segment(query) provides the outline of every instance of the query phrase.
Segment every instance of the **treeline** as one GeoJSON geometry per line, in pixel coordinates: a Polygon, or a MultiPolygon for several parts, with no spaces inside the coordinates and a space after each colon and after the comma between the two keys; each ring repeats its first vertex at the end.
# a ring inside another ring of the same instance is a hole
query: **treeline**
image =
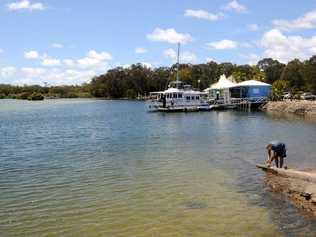
{"type": "Polygon", "coordinates": [[[89,84],[84,84],[80,86],[50,86],[52,87],[35,85],[16,86],[5,84],[0,84],[0,99],[18,99],[39,100],[43,100],[44,97],[49,98],[87,98],[92,97],[89,88],[89,84]]]}
{"type": "MultiPolygon", "coordinates": [[[[163,67],[152,69],[145,67],[139,63],[127,68],[118,67],[107,72],[106,74],[93,78],[90,84],[90,89],[91,93],[94,97],[117,98],[134,98],[138,95],[147,95],[153,91],[160,91],[166,89],[170,81],[176,80],[177,68],[177,64],[170,67],[163,67]]],[[[179,65],[179,76],[180,80],[188,84],[190,84],[195,88],[201,90],[208,88],[212,84],[218,81],[219,77],[223,74],[227,76],[233,75],[237,81],[255,79],[263,81],[266,75],[256,66],[242,65],[237,66],[231,63],[224,63],[218,64],[215,62],[210,62],[206,64],[198,64],[194,65],[190,64],[183,64],[179,65]]]]}
{"type": "MultiPolygon", "coordinates": [[[[135,98],[139,95],[147,95],[153,91],[165,90],[169,82],[176,79],[177,65],[173,65],[170,67],[161,67],[152,69],[140,64],[135,64],[127,68],[119,67],[110,70],[102,75],[92,78],[91,82],[80,86],[56,86],[52,87],[30,86],[22,86],[0,85],[0,98],[25,98],[30,96],[35,93],[40,94],[46,97],[59,98],[93,97],[104,98],[135,98]]],[[[179,65],[179,70],[180,80],[192,85],[196,89],[203,90],[219,80],[220,75],[233,76],[237,82],[253,79],[269,83],[273,85],[273,96],[278,99],[285,91],[293,94],[302,93],[303,91],[316,93],[316,56],[314,56],[303,62],[297,59],[285,64],[279,62],[270,58],[261,59],[255,66],[245,65],[238,65],[230,63],[217,63],[212,61],[205,64],[183,64],[179,65]]]]}
{"type": "MultiPolygon", "coordinates": [[[[273,85],[273,97],[280,98],[285,91],[294,94],[301,93],[307,91],[316,93],[316,55],[307,60],[303,62],[297,59],[285,64],[279,62],[279,61],[268,58],[262,59],[255,66],[245,65],[238,65],[230,63],[223,63],[209,62],[205,64],[198,64],[194,65],[188,64],[180,64],[179,69],[180,79],[198,89],[203,90],[219,80],[220,75],[233,76],[237,82],[254,79],[268,83],[273,85]]],[[[163,67],[154,69],[146,68],[139,63],[128,68],[119,67],[108,71],[106,74],[93,78],[90,84],[90,93],[95,97],[118,98],[133,98],[137,95],[147,95],[152,91],[157,91],[166,89],[168,83],[176,78],[176,65],[169,67],[163,67]]]]}

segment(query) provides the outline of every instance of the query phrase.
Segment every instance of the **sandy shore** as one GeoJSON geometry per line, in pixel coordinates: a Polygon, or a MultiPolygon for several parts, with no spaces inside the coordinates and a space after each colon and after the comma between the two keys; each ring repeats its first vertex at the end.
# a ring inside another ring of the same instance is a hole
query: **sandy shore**
{"type": "Polygon", "coordinates": [[[294,100],[287,100],[285,101],[271,101],[266,104],[263,108],[263,110],[270,112],[291,113],[299,115],[301,115],[316,116],[316,101],[312,101],[294,100]]]}
{"type": "MultiPolygon", "coordinates": [[[[265,182],[274,192],[285,194],[294,205],[298,208],[302,210],[306,213],[316,218],[316,172],[311,170],[305,171],[278,169],[273,167],[270,169],[263,168],[264,171],[266,171],[265,182]]],[[[260,169],[265,166],[259,166],[260,169]]]]}

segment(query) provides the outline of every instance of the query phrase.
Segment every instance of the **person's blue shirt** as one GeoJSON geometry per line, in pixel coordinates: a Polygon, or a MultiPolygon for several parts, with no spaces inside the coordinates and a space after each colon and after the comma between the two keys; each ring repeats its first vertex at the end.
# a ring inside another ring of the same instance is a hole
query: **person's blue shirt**
{"type": "Polygon", "coordinates": [[[282,157],[286,157],[286,148],[285,144],[279,141],[273,141],[269,143],[272,145],[272,150],[277,153],[277,155],[282,157]]]}

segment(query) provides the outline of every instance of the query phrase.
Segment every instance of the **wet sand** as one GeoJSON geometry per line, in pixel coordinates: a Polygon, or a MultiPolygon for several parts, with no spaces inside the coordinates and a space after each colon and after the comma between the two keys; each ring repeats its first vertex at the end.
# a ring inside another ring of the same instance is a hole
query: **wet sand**
{"type": "MultiPolygon", "coordinates": [[[[294,205],[312,218],[316,218],[316,170],[304,170],[300,171],[294,170],[276,169],[274,166],[270,169],[262,169],[267,172],[264,180],[266,185],[270,187],[273,192],[280,193],[286,196],[294,205]]],[[[263,167],[257,166],[261,169],[263,167]]]]}

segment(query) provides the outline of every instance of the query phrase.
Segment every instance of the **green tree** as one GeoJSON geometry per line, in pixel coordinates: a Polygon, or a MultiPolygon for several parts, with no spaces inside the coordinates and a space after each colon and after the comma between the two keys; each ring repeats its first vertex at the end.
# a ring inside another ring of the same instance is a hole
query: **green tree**
{"type": "Polygon", "coordinates": [[[289,85],[288,81],[282,80],[277,80],[273,83],[272,88],[272,96],[276,99],[281,99],[281,98],[284,93],[284,92],[288,91],[289,87],[289,85]]]}
{"type": "Polygon", "coordinates": [[[273,82],[280,79],[281,77],[281,75],[285,66],[285,65],[271,58],[266,58],[261,60],[257,63],[257,67],[261,70],[264,71],[265,75],[265,81],[268,83],[273,84],[273,82]]]}
{"type": "Polygon", "coordinates": [[[316,93],[316,56],[313,56],[308,60],[304,62],[304,70],[303,70],[305,89],[308,91],[312,91],[310,92],[316,93]]]}
{"type": "Polygon", "coordinates": [[[303,90],[304,86],[303,67],[304,66],[302,62],[297,59],[295,59],[287,64],[287,65],[284,69],[281,76],[281,80],[287,81],[292,92],[303,90]]]}

